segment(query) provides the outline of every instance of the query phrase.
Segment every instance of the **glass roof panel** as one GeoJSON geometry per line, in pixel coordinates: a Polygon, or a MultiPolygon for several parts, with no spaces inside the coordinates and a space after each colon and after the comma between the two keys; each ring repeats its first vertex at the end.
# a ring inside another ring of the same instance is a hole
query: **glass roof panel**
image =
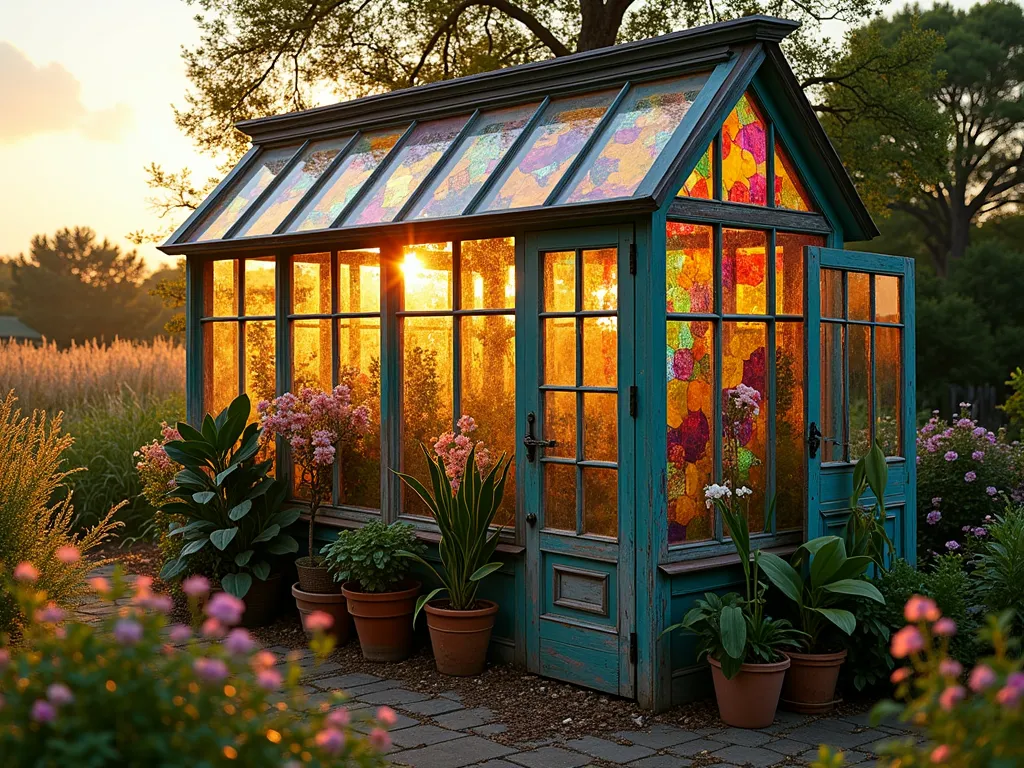
{"type": "Polygon", "coordinates": [[[655,162],[707,80],[709,75],[703,74],[633,85],[600,138],[600,148],[595,146],[568,185],[559,202],[579,202],[632,196],[655,162]]]}
{"type": "Polygon", "coordinates": [[[273,193],[248,220],[237,236],[260,235],[272,234],[292,209],[327,169],[331,163],[344,148],[351,136],[344,137],[312,143],[275,189],[273,193]]]}
{"type": "Polygon", "coordinates": [[[405,126],[371,132],[360,136],[356,142],[333,172],[331,176],[288,227],[289,232],[316,230],[329,228],[362,187],[366,180],[385,158],[406,130],[405,126]]]}
{"type": "Polygon", "coordinates": [[[197,242],[221,239],[282,170],[297,151],[297,145],[264,151],[259,156],[253,166],[243,178],[223,193],[215,206],[205,215],[188,240],[197,242]]]}
{"type": "Polygon", "coordinates": [[[477,211],[494,211],[541,205],[583,147],[614,100],[618,88],[554,101],[547,107],[543,116],[517,152],[502,177],[481,203],[477,211]]]}
{"type": "Polygon", "coordinates": [[[439,173],[439,179],[432,189],[422,197],[408,218],[428,218],[460,215],[489,177],[497,164],[523,131],[540,104],[535,103],[483,113],[474,124],[454,155],[449,159],[439,173]]]}
{"type": "Polygon", "coordinates": [[[398,213],[440,158],[456,138],[468,119],[468,114],[457,117],[428,122],[418,125],[389,161],[388,166],[354,210],[347,215],[344,223],[346,226],[387,222],[394,220],[398,213]]]}

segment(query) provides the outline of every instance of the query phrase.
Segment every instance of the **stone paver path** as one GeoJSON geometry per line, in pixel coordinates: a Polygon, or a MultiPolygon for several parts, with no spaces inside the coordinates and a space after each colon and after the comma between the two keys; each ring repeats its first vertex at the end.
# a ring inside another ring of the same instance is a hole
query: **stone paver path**
{"type": "MultiPolygon", "coordinates": [[[[656,722],[642,729],[591,735],[562,741],[555,739],[506,744],[496,738],[507,728],[489,708],[464,706],[455,691],[433,696],[405,688],[405,682],[362,673],[343,674],[335,661],[316,664],[311,652],[281,647],[268,648],[280,656],[288,654],[304,669],[302,684],[313,706],[332,701],[331,691],[343,690],[349,698],[345,705],[354,710],[388,705],[400,714],[391,732],[393,745],[390,757],[396,767],[425,768],[611,768],[625,765],[629,768],[748,767],[801,766],[813,761],[822,742],[845,751],[847,765],[866,768],[875,764],[873,748],[886,739],[906,735],[907,731],[896,724],[870,728],[867,715],[812,717],[780,711],[771,727],[758,731],[721,727],[690,730],[656,722]]],[[[89,600],[78,609],[86,619],[96,620],[117,610],[119,606],[89,600]]]]}

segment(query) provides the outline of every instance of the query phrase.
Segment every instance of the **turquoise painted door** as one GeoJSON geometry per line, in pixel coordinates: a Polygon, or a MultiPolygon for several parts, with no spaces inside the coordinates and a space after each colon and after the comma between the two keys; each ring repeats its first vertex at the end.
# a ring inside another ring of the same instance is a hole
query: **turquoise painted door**
{"type": "Polygon", "coordinates": [[[526,300],[522,315],[519,404],[525,463],[522,511],[526,519],[528,623],[527,658],[531,672],[628,697],[635,695],[631,635],[635,632],[634,471],[634,423],[630,406],[633,383],[633,279],[630,273],[630,247],[634,234],[631,226],[527,234],[525,251],[526,300]]]}
{"type": "Polygon", "coordinates": [[[916,534],[916,425],[914,321],[914,262],[905,258],[825,248],[808,248],[806,261],[808,336],[807,360],[809,385],[807,392],[809,503],[808,538],[828,534],[840,534],[848,513],[854,464],[877,439],[887,456],[889,475],[885,501],[888,532],[899,554],[914,563],[916,534]]]}

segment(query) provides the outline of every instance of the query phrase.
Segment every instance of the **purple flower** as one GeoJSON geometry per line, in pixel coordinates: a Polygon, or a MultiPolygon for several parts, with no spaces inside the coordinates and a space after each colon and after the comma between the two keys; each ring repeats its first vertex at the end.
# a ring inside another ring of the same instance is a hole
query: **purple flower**
{"type": "Polygon", "coordinates": [[[318,732],[315,736],[315,743],[326,753],[332,755],[336,755],[340,753],[344,745],[345,737],[342,732],[334,728],[327,728],[318,732]]]}
{"type": "Polygon", "coordinates": [[[176,624],[171,626],[169,632],[169,638],[174,643],[183,643],[187,641],[191,638],[192,634],[191,628],[183,624],[176,624]]]}
{"type": "Polygon", "coordinates": [[[245,608],[244,604],[240,599],[225,592],[217,592],[211,599],[205,610],[207,615],[227,625],[233,625],[239,623],[245,608]]]}
{"type": "Polygon", "coordinates": [[[952,552],[956,551],[960,549],[960,544],[954,540],[950,540],[945,543],[946,549],[952,552]]]}
{"type": "Polygon", "coordinates": [[[920,465],[922,458],[921,456],[916,456],[915,463],[918,465],[920,465]]]}
{"type": "Polygon", "coordinates": [[[944,459],[948,462],[954,461],[958,458],[958,454],[954,451],[949,451],[944,455],[944,459]]]}
{"type": "Polygon", "coordinates": [[[41,699],[37,699],[33,704],[31,710],[31,717],[34,721],[42,723],[48,723],[53,721],[56,717],[56,708],[48,701],[41,699]]]}
{"type": "Polygon", "coordinates": [[[275,690],[281,686],[283,677],[276,669],[262,669],[257,672],[257,682],[260,687],[266,690],[275,690]]]}
{"type": "Polygon", "coordinates": [[[973,431],[973,435],[977,437],[981,437],[986,435],[986,428],[978,426],[973,431]]]}
{"type": "Polygon", "coordinates": [[[168,595],[162,594],[149,594],[139,600],[139,604],[149,610],[165,614],[169,614],[173,609],[173,601],[168,595]]]}
{"type": "Polygon", "coordinates": [[[969,483],[974,482],[977,478],[977,474],[973,471],[968,471],[964,477],[965,482],[969,483]]]}
{"type": "Polygon", "coordinates": [[[247,630],[240,628],[236,628],[230,631],[223,643],[227,651],[233,655],[244,655],[250,653],[255,647],[255,643],[247,630]]]}
{"type": "Polygon", "coordinates": [[[941,512],[937,510],[932,510],[926,517],[926,522],[930,525],[936,525],[942,518],[941,512]]]}
{"type": "Polygon", "coordinates": [[[990,496],[995,496],[998,492],[996,488],[992,486],[988,486],[986,489],[986,493],[990,496]]]}
{"type": "Polygon", "coordinates": [[[988,532],[984,527],[977,527],[973,529],[973,535],[980,538],[981,537],[987,536],[988,532]]]}
{"type": "Polygon", "coordinates": [[[226,664],[223,660],[216,658],[198,658],[193,664],[193,669],[197,676],[207,682],[218,682],[224,679],[228,676],[228,668],[226,664]]]}
{"type": "Polygon", "coordinates": [[[983,451],[977,450],[972,453],[972,459],[979,462],[983,461],[985,455],[983,451]]]}
{"type": "Polygon", "coordinates": [[[116,641],[123,645],[133,645],[137,643],[141,640],[143,633],[143,627],[137,622],[130,619],[121,619],[115,625],[113,631],[113,635],[116,641]]]}
{"type": "Polygon", "coordinates": [[[940,497],[933,497],[931,501],[932,506],[936,508],[940,506],[942,502],[942,498],[940,497]]]}
{"type": "Polygon", "coordinates": [[[200,575],[194,575],[185,579],[182,583],[182,589],[185,594],[191,597],[197,597],[205,595],[209,592],[210,586],[209,580],[200,575]]]}
{"type": "Polygon", "coordinates": [[[74,696],[70,689],[64,683],[54,683],[49,686],[47,690],[47,697],[50,702],[56,706],[62,706],[70,703],[74,700],[74,696]]]}

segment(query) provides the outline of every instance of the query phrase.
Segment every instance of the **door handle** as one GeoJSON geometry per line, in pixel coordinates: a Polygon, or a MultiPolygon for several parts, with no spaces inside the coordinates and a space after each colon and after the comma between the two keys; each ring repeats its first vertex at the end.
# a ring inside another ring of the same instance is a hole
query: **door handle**
{"type": "Polygon", "coordinates": [[[537,519],[537,515],[534,513],[528,513],[526,516],[526,521],[531,527],[535,526],[537,519]]]}
{"type": "Polygon", "coordinates": [[[534,432],[534,425],[536,421],[536,416],[534,412],[529,412],[527,416],[527,428],[523,443],[527,451],[527,460],[532,463],[536,458],[536,449],[539,447],[553,447],[557,444],[555,440],[546,440],[542,438],[535,437],[534,432]]]}
{"type": "Polygon", "coordinates": [[[816,458],[820,446],[822,435],[815,422],[811,422],[808,429],[808,434],[807,441],[809,458],[816,458]]]}

